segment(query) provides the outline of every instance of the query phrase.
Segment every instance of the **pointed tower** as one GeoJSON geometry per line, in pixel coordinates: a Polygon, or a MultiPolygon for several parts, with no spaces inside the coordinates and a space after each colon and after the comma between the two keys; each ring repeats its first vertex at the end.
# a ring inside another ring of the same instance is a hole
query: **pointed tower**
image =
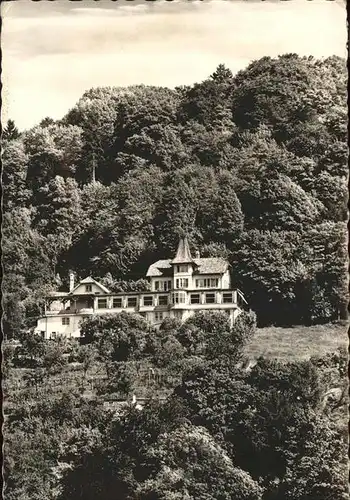
{"type": "Polygon", "coordinates": [[[175,265],[176,264],[192,264],[193,262],[187,237],[185,236],[181,238],[180,238],[177,251],[175,257],[171,262],[171,264],[175,265]]]}
{"type": "Polygon", "coordinates": [[[193,271],[196,265],[192,257],[188,241],[186,236],[182,236],[179,241],[177,251],[175,256],[171,263],[173,269],[174,283],[174,289],[188,289],[192,287],[192,277],[193,271]]]}

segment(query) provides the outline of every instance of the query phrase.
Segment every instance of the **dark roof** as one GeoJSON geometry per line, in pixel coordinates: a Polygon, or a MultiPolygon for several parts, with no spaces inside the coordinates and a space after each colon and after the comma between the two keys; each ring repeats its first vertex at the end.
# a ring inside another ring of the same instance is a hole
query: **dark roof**
{"type": "Polygon", "coordinates": [[[180,239],[176,255],[174,259],[173,259],[171,263],[174,264],[179,264],[192,263],[193,261],[190,250],[187,238],[185,237],[180,239]]]}
{"type": "MultiPolygon", "coordinates": [[[[196,267],[195,274],[222,274],[229,268],[229,263],[225,259],[221,258],[200,258],[192,260],[196,267]]],[[[165,276],[169,276],[173,261],[169,260],[160,260],[156,262],[150,266],[147,272],[147,277],[165,276]]]]}

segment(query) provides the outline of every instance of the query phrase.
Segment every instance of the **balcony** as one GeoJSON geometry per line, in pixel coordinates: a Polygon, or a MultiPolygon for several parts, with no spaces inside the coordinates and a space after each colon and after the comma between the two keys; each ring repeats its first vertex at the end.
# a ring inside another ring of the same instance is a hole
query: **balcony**
{"type": "Polygon", "coordinates": [[[127,295],[121,295],[116,296],[110,295],[95,301],[95,307],[85,307],[90,304],[81,304],[82,307],[72,307],[60,310],[46,311],[46,316],[67,315],[85,315],[115,313],[125,310],[129,312],[144,313],[155,311],[180,310],[208,310],[212,309],[221,310],[226,310],[238,308],[244,309],[247,303],[241,291],[240,290],[218,289],[200,289],[196,288],[191,290],[173,290],[170,292],[160,292],[136,293],[131,297],[127,295]]]}
{"type": "Polygon", "coordinates": [[[82,315],[89,314],[93,314],[95,309],[91,308],[66,308],[68,309],[54,310],[46,310],[45,315],[49,317],[53,316],[72,315],[80,314],[82,315]]]}
{"type": "Polygon", "coordinates": [[[54,316],[62,314],[62,311],[56,310],[46,310],[45,312],[45,316],[54,316]]]}

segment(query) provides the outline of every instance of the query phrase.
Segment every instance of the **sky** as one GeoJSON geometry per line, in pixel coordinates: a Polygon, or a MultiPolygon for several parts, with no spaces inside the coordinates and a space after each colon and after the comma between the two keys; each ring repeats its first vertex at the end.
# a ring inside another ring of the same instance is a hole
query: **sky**
{"type": "Polygon", "coordinates": [[[265,56],[275,57],[284,53],[294,53],[322,58],[335,54],[346,58],[347,30],[345,0],[175,0],[171,1],[123,0],[86,0],[78,1],[60,0],[50,1],[16,0],[0,4],[3,23],[1,38],[2,52],[2,122],[14,119],[20,131],[34,126],[47,116],[58,119],[65,115],[87,89],[100,86],[125,86],[139,83],[172,87],[203,81],[223,62],[234,73],[244,68],[253,60],[265,56]]]}

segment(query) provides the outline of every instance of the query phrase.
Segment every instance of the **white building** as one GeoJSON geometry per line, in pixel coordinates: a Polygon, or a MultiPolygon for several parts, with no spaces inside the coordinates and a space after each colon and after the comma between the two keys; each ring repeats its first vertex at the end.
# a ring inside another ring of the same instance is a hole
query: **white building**
{"type": "Polygon", "coordinates": [[[150,282],[150,291],[122,293],[112,293],[107,288],[90,277],[82,280],[78,285],[74,287],[74,277],[70,276],[70,292],[54,292],[47,298],[45,311],[45,315],[39,319],[35,331],[47,339],[58,336],[73,337],[80,337],[80,322],[85,318],[92,315],[102,315],[108,313],[119,313],[123,311],[140,314],[152,325],[159,326],[166,317],[175,318],[184,321],[197,311],[209,311],[218,310],[225,311],[229,316],[232,323],[241,312],[246,302],[241,292],[231,288],[231,278],[229,270],[229,264],[224,258],[200,258],[199,254],[192,258],[187,239],[181,238],[174,260],[160,260],[151,265],[148,270],[147,275],[150,282]]]}

